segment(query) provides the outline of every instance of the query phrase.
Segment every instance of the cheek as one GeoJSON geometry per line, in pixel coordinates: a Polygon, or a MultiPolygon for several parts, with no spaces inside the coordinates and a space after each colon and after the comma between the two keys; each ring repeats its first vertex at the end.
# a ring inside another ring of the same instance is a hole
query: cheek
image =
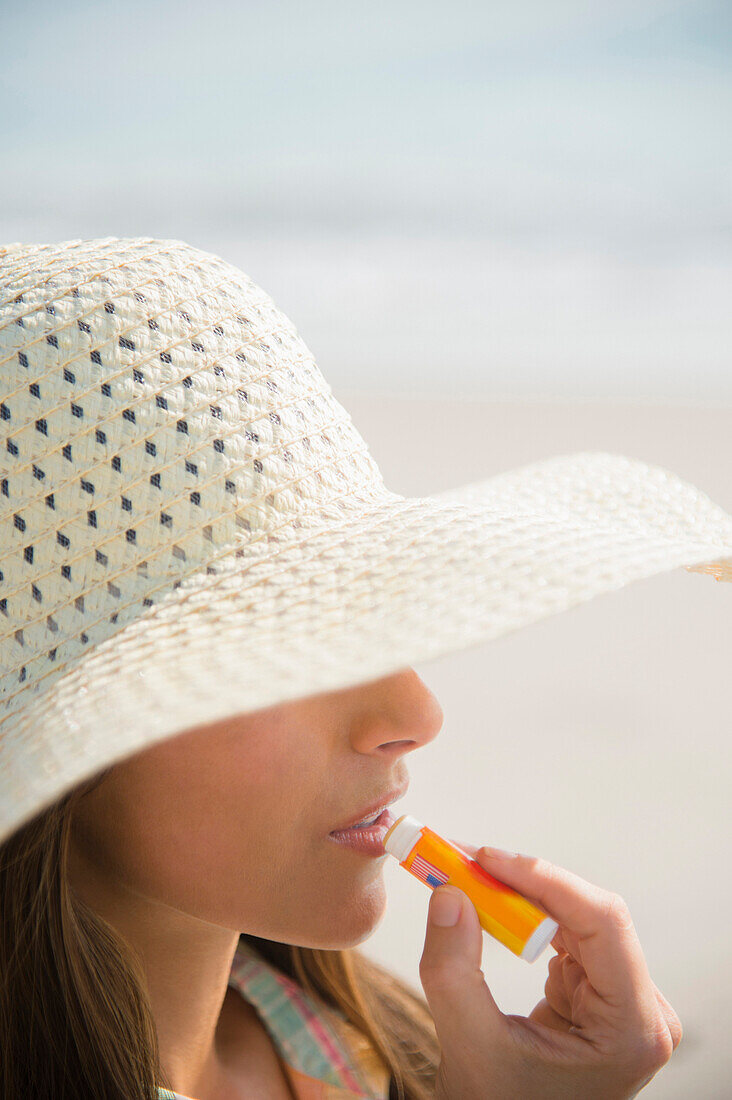
{"type": "Polygon", "coordinates": [[[250,728],[245,736],[228,732],[214,738],[183,737],[175,744],[168,742],[119,768],[100,794],[91,817],[101,834],[101,849],[115,880],[150,901],[160,902],[205,921],[287,942],[334,948],[362,942],[382,918],[386,902],[383,881],[383,862],[344,852],[327,839],[329,797],[336,799],[324,777],[329,774],[329,760],[318,756],[316,743],[304,744],[302,728],[292,737],[287,730],[250,728]]]}
{"type": "Polygon", "coordinates": [[[182,804],[153,806],[146,814],[137,816],[130,821],[120,853],[120,871],[125,879],[146,895],[193,913],[202,908],[209,910],[216,900],[238,894],[240,901],[247,897],[247,882],[258,884],[257,889],[262,889],[277,868],[278,839],[264,825],[257,822],[240,800],[229,801],[221,796],[203,801],[197,796],[182,804]]]}
{"type": "Polygon", "coordinates": [[[117,872],[125,884],[149,900],[158,901],[197,918],[238,931],[246,931],[275,940],[326,949],[337,949],[358,945],[371,934],[384,915],[386,904],[382,862],[345,853],[321,835],[322,830],[295,826],[288,814],[266,815],[242,806],[240,798],[227,801],[221,797],[205,804],[196,797],[180,807],[158,803],[122,822],[125,843],[119,847],[117,872]]]}
{"type": "Polygon", "coordinates": [[[187,796],[174,796],[171,776],[164,792],[141,799],[125,798],[125,814],[119,831],[120,873],[141,894],[222,926],[277,938],[270,930],[285,911],[289,927],[293,914],[317,907],[322,887],[322,869],[318,860],[318,830],[312,827],[312,798],[305,798],[296,785],[289,787],[278,770],[276,783],[251,783],[252,772],[244,784],[231,768],[226,779],[212,786],[205,777],[200,784],[190,786],[187,796]]]}

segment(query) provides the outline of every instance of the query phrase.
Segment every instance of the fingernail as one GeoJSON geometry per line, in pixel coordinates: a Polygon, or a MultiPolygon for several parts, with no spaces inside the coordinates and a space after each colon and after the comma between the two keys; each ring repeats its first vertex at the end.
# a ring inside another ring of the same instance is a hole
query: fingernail
{"type": "Polygon", "coordinates": [[[445,927],[454,926],[458,921],[461,910],[461,898],[450,891],[444,892],[441,887],[433,891],[429,912],[432,923],[438,926],[445,927]]]}
{"type": "Polygon", "coordinates": [[[516,858],[517,853],[513,851],[490,847],[485,847],[484,850],[485,854],[492,858],[499,859],[509,859],[516,858]]]}

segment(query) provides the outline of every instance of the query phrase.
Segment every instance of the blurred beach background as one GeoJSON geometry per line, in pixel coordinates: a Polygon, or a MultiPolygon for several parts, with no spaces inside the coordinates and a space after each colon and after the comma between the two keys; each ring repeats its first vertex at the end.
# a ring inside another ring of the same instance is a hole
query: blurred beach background
{"type": "MultiPolygon", "coordinates": [[[[673,469],[732,512],[732,320],[732,8],[726,1],[514,0],[510,3],[349,2],[191,3],[71,0],[62,6],[42,1],[0,6],[3,63],[0,73],[0,243],[120,236],[182,239],[242,267],[294,322],[329,383],[368,443],[390,489],[409,495],[437,493],[551,455],[589,449],[622,453],[673,469]]],[[[416,669],[444,706],[445,724],[435,743],[406,758],[412,788],[402,807],[448,836],[543,855],[627,897],[655,981],[678,1011],[686,1032],[680,1048],[643,1095],[675,1100],[729,1096],[732,1062],[728,1033],[732,965],[724,916],[732,907],[729,713],[732,660],[732,586],[677,570],[632,585],[506,637],[416,669]]],[[[388,860],[389,909],[364,950],[420,987],[418,973],[429,891],[388,860]]],[[[547,958],[529,967],[486,936],[483,970],[503,1011],[527,1013],[542,993],[547,958]]]]}

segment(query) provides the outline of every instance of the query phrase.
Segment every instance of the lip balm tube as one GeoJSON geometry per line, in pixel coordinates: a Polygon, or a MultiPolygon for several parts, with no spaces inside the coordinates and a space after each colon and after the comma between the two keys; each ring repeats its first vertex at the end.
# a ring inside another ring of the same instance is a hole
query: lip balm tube
{"type": "Polygon", "coordinates": [[[513,889],[493,877],[465,853],[410,815],[402,815],[389,828],[383,842],[386,852],[396,858],[401,866],[432,889],[447,884],[456,886],[468,896],[476,909],[482,928],[518,956],[528,962],[534,962],[550,942],[558,930],[558,923],[513,889]]]}

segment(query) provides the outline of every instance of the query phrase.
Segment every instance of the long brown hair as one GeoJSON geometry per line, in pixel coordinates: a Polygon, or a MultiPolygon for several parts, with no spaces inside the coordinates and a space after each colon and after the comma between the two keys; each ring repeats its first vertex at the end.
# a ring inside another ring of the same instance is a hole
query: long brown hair
{"type": "MultiPolygon", "coordinates": [[[[91,1096],[112,1100],[157,1100],[157,1086],[173,1089],[160,1065],[158,1042],[141,961],[129,944],[73,892],[67,874],[69,837],[75,804],[107,774],[108,769],[76,787],[13,833],[0,847],[0,1100],[87,1100],[91,1096]]],[[[366,957],[359,949],[324,950],[299,947],[242,934],[270,962],[299,982],[307,992],[336,1008],[367,1038],[390,1072],[390,1100],[428,1100],[432,1096],[440,1049],[426,999],[407,983],[366,957]]]]}

